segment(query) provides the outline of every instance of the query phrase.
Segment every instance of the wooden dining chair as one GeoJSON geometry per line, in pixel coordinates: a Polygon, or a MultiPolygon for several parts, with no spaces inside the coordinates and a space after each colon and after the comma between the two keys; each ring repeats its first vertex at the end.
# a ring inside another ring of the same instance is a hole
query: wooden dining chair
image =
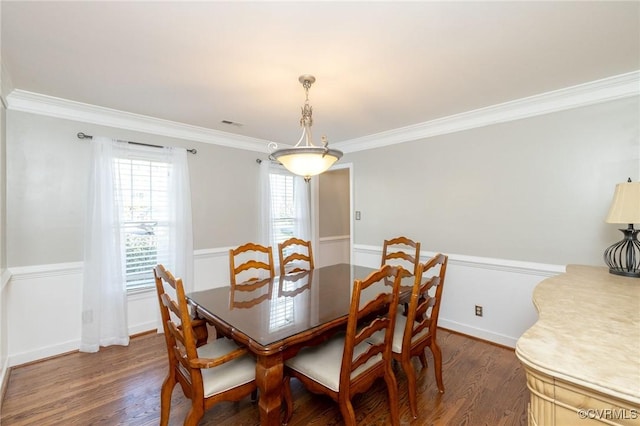
{"type": "Polygon", "coordinates": [[[399,425],[399,412],[396,380],[392,369],[391,340],[393,335],[400,280],[400,269],[386,265],[363,280],[355,280],[352,295],[346,331],[319,345],[305,348],[285,362],[284,376],[285,424],[290,421],[294,408],[290,385],[291,378],[296,377],[310,392],[326,394],[339,404],[340,411],[347,426],[356,425],[355,414],[351,401],[354,395],[368,390],[376,379],[383,377],[387,386],[391,424],[399,425]],[[371,344],[366,340],[376,333],[381,333],[385,336],[382,342],[371,344]],[[369,301],[363,295],[372,293],[370,287],[377,284],[381,292],[369,301]],[[394,287],[384,286],[385,279],[393,279],[394,287]]]}
{"type": "Polygon", "coordinates": [[[160,425],[168,426],[172,393],[176,383],[179,383],[185,396],[191,400],[191,407],[184,421],[184,425],[196,425],[206,410],[221,401],[237,401],[256,392],[255,371],[255,361],[248,353],[247,349],[239,347],[235,342],[226,338],[219,338],[198,347],[192,326],[191,316],[185,294],[182,280],[173,276],[162,264],[154,267],[154,274],[169,362],[169,369],[161,389],[161,406],[160,425]]]}
{"type": "MultiPolygon", "coordinates": [[[[410,407],[413,417],[417,419],[417,398],[416,375],[411,361],[412,357],[418,357],[423,368],[427,367],[425,351],[428,346],[433,355],[436,381],[439,392],[444,393],[444,388],[442,376],[442,357],[441,350],[437,342],[437,325],[448,260],[448,256],[439,253],[423,264],[419,263],[412,290],[407,315],[397,314],[392,348],[393,358],[401,364],[407,378],[410,407]]],[[[370,341],[379,342],[384,338],[379,334],[374,336],[370,341]]]]}
{"type": "Polygon", "coordinates": [[[415,275],[417,270],[417,266],[420,260],[420,243],[403,236],[401,236],[388,240],[384,240],[381,265],[389,264],[395,266],[399,266],[403,268],[403,276],[415,275]]]}
{"type": "Polygon", "coordinates": [[[272,249],[271,245],[267,247],[261,245],[249,242],[229,251],[230,273],[230,279],[232,289],[236,284],[268,278],[273,278],[275,274],[272,249]]]}
{"type": "Polygon", "coordinates": [[[284,275],[286,273],[306,271],[314,269],[314,262],[311,241],[308,241],[293,237],[283,242],[278,244],[280,271],[280,275],[284,275]]]}

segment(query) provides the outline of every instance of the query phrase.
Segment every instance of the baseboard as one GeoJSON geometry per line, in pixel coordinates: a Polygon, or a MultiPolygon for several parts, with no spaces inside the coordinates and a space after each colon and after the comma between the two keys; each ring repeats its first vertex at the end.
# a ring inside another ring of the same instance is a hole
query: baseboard
{"type": "Polygon", "coordinates": [[[80,346],[80,340],[73,340],[54,345],[46,346],[20,353],[10,355],[8,359],[9,364],[13,367],[29,363],[35,361],[41,360],[67,353],[77,351],[80,346]]]}
{"type": "Polygon", "coordinates": [[[440,317],[438,321],[438,327],[481,340],[502,346],[514,349],[518,339],[513,337],[474,327],[444,318],[440,317]]]}
{"type": "Polygon", "coordinates": [[[129,327],[129,333],[130,337],[131,337],[157,330],[158,324],[156,321],[150,321],[137,325],[133,327],[129,327]]]}
{"type": "Polygon", "coordinates": [[[11,368],[9,366],[8,357],[3,364],[0,371],[0,412],[2,412],[2,406],[4,402],[7,387],[11,372],[11,368]]]}

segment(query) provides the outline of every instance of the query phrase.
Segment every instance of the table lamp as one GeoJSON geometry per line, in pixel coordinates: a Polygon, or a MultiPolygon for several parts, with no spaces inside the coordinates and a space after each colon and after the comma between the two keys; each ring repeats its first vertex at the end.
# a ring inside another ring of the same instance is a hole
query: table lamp
{"type": "Polygon", "coordinates": [[[637,237],[639,230],[634,229],[634,223],[640,223],[640,182],[632,182],[630,178],[624,183],[617,184],[613,199],[606,221],[607,223],[624,224],[628,224],[628,228],[619,230],[625,235],[623,239],[607,248],[604,254],[605,263],[609,266],[609,273],[630,277],[640,278],[640,242],[637,237]]]}

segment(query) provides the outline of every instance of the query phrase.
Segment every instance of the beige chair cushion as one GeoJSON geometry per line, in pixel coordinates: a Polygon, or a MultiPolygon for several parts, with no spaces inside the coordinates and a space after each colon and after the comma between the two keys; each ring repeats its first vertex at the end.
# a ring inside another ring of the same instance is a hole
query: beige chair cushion
{"type": "MultiPolygon", "coordinates": [[[[396,317],[393,340],[392,345],[392,352],[400,354],[402,351],[402,343],[404,335],[404,331],[406,326],[407,317],[400,313],[397,313],[396,317]]],[[[372,343],[379,343],[384,341],[384,334],[381,330],[373,335],[367,340],[372,343]]],[[[424,335],[428,334],[429,330],[425,329],[420,332],[417,336],[414,336],[414,339],[418,339],[424,335]]]]}
{"type": "MultiPolygon", "coordinates": [[[[204,391],[204,396],[207,397],[230,389],[249,382],[255,379],[255,361],[250,355],[246,354],[245,355],[223,364],[212,368],[201,369],[203,379],[204,391]]],[[[224,338],[220,338],[206,344],[198,348],[198,356],[202,358],[216,358],[237,349],[238,345],[230,339],[224,338]]]]}
{"type": "MultiPolygon", "coordinates": [[[[335,392],[339,391],[340,374],[344,348],[344,334],[340,334],[320,345],[303,349],[294,357],[284,362],[288,367],[301,373],[335,392]]],[[[352,379],[356,377],[378,363],[382,361],[382,356],[379,354],[371,358],[368,362],[361,366],[352,373],[352,379]]],[[[364,342],[354,348],[354,359],[360,354],[366,351],[370,345],[366,342],[364,342]]]]}

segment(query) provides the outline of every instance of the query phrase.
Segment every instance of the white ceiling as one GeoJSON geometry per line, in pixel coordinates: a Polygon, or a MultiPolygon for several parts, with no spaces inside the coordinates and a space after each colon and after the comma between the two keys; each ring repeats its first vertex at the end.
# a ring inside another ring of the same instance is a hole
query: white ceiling
{"type": "Polygon", "coordinates": [[[310,102],[314,109],[314,132],[317,143],[323,133],[334,143],[423,122],[640,69],[640,1],[543,2],[531,1],[491,2],[199,2],[175,1],[151,2],[16,2],[3,0],[1,6],[2,66],[13,88],[109,108],[281,143],[295,143],[300,135],[299,120],[305,93],[297,77],[308,72],[318,79],[310,91],[310,102]],[[222,120],[233,121],[243,126],[221,124],[222,120]]]}

